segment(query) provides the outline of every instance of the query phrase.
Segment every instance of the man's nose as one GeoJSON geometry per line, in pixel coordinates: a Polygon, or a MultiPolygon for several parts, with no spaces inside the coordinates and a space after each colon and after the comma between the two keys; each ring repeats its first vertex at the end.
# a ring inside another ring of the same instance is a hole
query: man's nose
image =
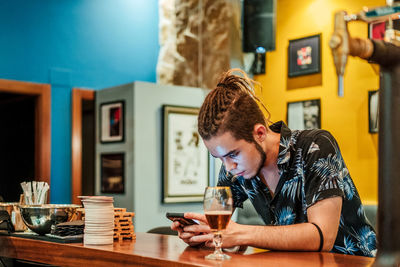
{"type": "Polygon", "coordinates": [[[230,172],[236,168],[237,164],[233,161],[228,159],[229,160],[225,160],[225,167],[228,172],[230,172]]]}

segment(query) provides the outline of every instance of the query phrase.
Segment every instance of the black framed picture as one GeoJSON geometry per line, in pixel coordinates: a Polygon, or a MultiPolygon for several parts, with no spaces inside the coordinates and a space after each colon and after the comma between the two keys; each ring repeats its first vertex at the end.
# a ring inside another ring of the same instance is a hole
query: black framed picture
{"type": "Polygon", "coordinates": [[[369,133],[378,133],[379,127],[379,91],[377,90],[371,90],[373,91],[368,91],[368,108],[369,128],[369,133]]]}
{"type": "Polygon", "coordinates": [[[100,158],[101,172],[101,193],[106,193],[123,194],[125,191],[125,161],[124,163],[125,153],[108,153],[106,154],[101,154],[100,158]]]}
{"type": "Polygon", "coordinates": [[[293,77],[310,74],[319,73],[321,72],[321,48],[320,44],[321,34],[311,36],[293,40],[289,40],[288,57],[288,76],[293,77]]]}
{"type": "Polygon", "coordinates": [[[192,202],[202,202],[205,188],[209,185],[209,160],[208,151],[201,139],[197,130],[197,117],[199,110],[198,108],[164,105],[163,108],[163,203],[192,202]]]}
{"type": "Polygon", "coordinates": [[[310,100],[301,101],[293,102],[288,102],[287,107],[287,122],[290,129],[296,130],[313,129],[317,129],[321,128],[321,108],[320,99],[312,99],[310,100]]]}
{"type": "Polygon", "coordinates": [[[121,101],[102,103],[100,106],[100,142],[102,143],[119,142],[123,142],[124,140],[125,124],[124,126],[125,116],[125,112],[124,110],[125,102],[121,100],[121,101]]]}

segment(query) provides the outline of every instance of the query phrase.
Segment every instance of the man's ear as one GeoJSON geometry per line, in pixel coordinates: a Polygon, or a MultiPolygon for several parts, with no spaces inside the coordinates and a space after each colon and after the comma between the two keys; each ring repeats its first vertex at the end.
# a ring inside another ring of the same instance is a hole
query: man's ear
{"type": "Polygon", "coordinates": [[[263,142],[265,140],[267,133],[267,128],[263,125],[259,123],[254,125],[253,134],[255,140],[259,142],[263,142]]]}

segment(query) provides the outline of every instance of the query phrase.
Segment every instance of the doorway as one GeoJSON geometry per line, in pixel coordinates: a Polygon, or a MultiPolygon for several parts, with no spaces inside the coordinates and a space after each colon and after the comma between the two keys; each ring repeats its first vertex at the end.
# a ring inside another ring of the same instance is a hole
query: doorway
{"type": "Polygon", "coordinates": [[[0,120],[2,125],[0,133],[0,146],[2,153],[0,153],[0,168],[1,172],[0,177],[0,194],[6,202],[19,202],[19,194],[23,194],[19,183],[26,181],[32,181],[34,177],[35,139],[35,118],[34,114],[36,97],[32,96],[0,92],[0,120]]]}
{"type": "Polygon", "coordinates": [[[0,79],[0,120],[2,123],[0,134],[0,195],[8,202],[18,201],[21,192],[20,182],[25,181],[45,181],[50,185],[50,85],[7,80],[0,79]]]}

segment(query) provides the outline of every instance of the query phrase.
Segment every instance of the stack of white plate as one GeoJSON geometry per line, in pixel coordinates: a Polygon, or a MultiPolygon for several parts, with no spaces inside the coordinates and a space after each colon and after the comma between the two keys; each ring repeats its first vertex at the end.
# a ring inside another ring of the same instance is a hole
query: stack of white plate
{"type": "Polygon", "coordinates": [[[99,196],[82,196],[80,197],[85,209],[85,217],[84,240],[84,245],[107,245],[113,243],[114,227],[114,214],[113,197],[99,196]]]}

